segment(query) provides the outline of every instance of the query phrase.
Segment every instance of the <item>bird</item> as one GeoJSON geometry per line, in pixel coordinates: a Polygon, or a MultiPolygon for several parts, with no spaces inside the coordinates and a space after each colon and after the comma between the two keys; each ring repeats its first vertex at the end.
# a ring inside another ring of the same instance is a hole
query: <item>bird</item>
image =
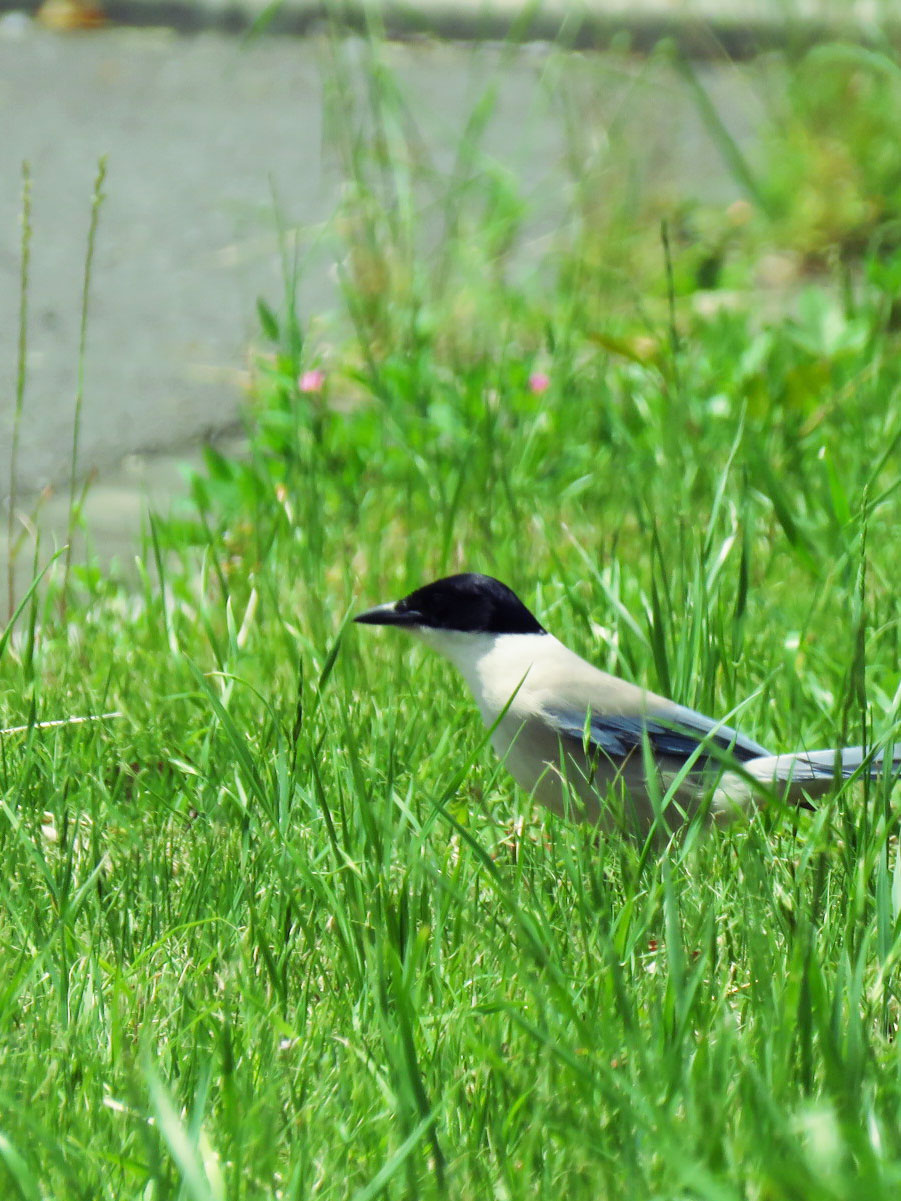
{"type": "Polygon", "coordinates": [[[767,796],[779,795],[788,803],[811,808],[811,801],[828,793],[841,780],[865,773],[877,779],[887,768],[895,778],[901,771],[901,742],[879,755],[857,747],[777,754],[730,726],[593,666],[551,635],[509,586],[487,575],[465,572],[427,583],[397,601],[380,604],[354,617],[355,623],[400,627],[451,661],[467,683],[499,757],[518,784],[549,810],[575,821],[645,833],[660,826],[673,830],[704,806],[714,819],[729,820],[767,796]]]}

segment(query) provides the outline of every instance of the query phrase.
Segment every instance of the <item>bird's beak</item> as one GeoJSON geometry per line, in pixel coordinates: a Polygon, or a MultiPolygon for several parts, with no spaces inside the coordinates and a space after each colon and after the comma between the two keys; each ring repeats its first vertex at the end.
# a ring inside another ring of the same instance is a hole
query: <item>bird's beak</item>
{"type": "Polygon", "coordinates": [[[421,614],[412,609],[398,610],[398,602],[391,602],[374,607],[356,616],[354,622],[364,624],[401,626],[409,627],[421,624],[422,618],[421,614]]]}

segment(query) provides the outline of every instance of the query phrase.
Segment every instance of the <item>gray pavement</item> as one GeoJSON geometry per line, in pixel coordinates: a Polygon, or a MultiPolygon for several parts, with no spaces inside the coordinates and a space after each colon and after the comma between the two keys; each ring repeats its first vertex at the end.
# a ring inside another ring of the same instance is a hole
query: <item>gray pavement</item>
{"type": "MultiPolygon", "coordinates": [[[[27,395],[19,475],[33,489],[64,479],[68,470],[77,363],[81,291],[92,188],[99,156],[107,155],[106,197],[100,215],[88,332],[81,467],[106,466],[128,452],[175,446],[235,422],[256,296],[278,297],[281,286],[272,194],[279,196],[287,221],[310,229],[325,218],[331,205],[322,177],[320,88],[314,46],[271,42],[244,53],[235,41],[127,31],[68,37],[35,31],[21,41],[0,42],[0,113],[5,113],[0,219],[0,447],[9,443],[17,309],[19,165],[28,159],[32,170],[33,228],[27,395]]],[[[0,453],[0,496],[8,491],[8,461],[0,453]]]]}

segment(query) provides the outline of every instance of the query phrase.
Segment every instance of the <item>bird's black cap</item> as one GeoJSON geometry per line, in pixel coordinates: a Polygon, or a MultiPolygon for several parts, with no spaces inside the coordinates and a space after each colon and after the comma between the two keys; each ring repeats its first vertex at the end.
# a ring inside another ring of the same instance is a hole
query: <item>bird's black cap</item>
{"type": "Polygon", "coordinates": [[[357,616],[354,621],[366,624],[377,624],[496,634],[545,634],[545,630],[510,588],[492,577],[474,573],[463,573],[448,577],[422,587],[393,604],[381,605],[357,616]]]}

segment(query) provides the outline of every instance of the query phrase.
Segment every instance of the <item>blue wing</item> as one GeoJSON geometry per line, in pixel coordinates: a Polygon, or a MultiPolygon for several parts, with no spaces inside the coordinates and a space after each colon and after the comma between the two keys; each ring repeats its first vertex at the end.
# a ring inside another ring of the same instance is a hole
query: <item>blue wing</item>
{"type": "Polygon", "coordinates": [[[767,749],[736,731],[688,708],[674,705],[666,714],[604,715],[592,712],[580,713],[576,710],[553,710],[545,712],[545,717],[561,736],[583,742],[587,731],[589,744],[607,757],[617,761],[641,748],[646,737],[654,754],[687,761],[703,743],[704,747],[695,762],[699,771],[709,765],[721,765],[725,759],[747,762],[758,757],[771,755],[767,749]]]}

